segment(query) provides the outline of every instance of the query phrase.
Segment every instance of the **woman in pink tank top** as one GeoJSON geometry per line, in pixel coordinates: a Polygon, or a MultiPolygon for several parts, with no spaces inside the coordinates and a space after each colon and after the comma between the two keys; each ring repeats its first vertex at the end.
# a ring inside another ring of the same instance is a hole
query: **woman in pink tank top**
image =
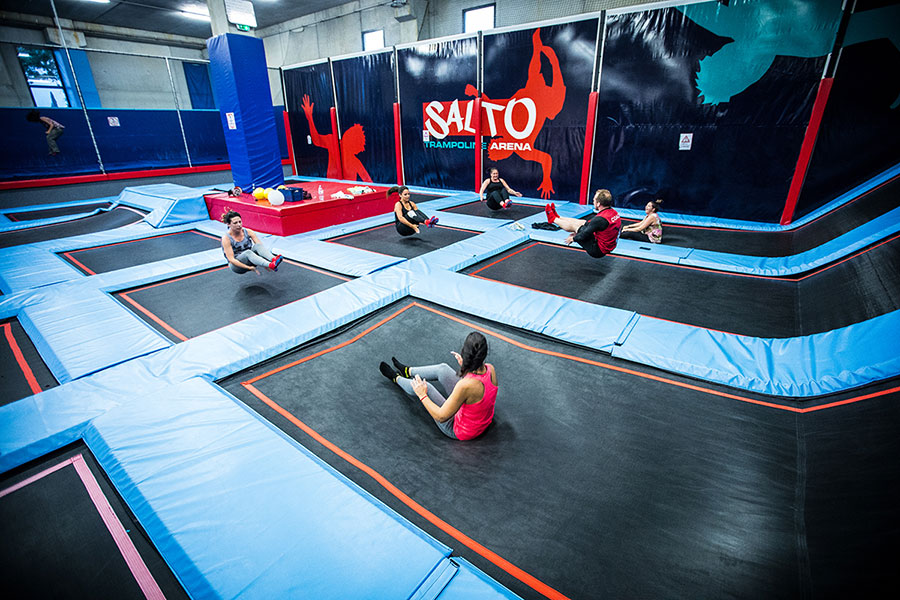
{"type": "Polygon", "coordinates": [[[450,438],[460,440],[471,440],[482,434],[492,422],[498,386],[496,373],[493,365],[485,362],[488,350],[487,341],[481,333],[473,332],[467,336],[460,353],[451,352],[459,364],[459,373],[445,363],[420,367],[409,367],[392,357],[393,367],[385,362],[380,363],[381,374],[396,383],[410,396],[418,398],[443,433],[450,438]],[[436,387],[435,382],[443,388],[444,394],[436,387]]]}

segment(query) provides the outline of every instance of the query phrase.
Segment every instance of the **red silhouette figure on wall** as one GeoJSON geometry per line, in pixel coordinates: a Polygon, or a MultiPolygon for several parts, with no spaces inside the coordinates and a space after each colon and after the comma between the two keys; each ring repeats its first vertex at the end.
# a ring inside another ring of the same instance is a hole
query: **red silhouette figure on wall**
{"type": "Polygon", "coordinates": [[[301,106],[306,116],[309,126],[312,143],[318,147],[325,148],[328,154],[327,178],[336,179],[360,180],[372,183],[372,179],[363,165],[356,155],[365,150],[365,133],[361,124],[355,124],[346,131],[342,139],[338,140],[335,133],[324,135],[318,133],[313,118],[313,111],[314,103],[311,103],[308,95],[304,95],[301,106]]]}
{"type": "MultiPolygon", "coordinates": [[[[526,160],[541,164],[543,178],[538,188],[542,198],[549,198],[554,192],[551,176],[552,158],[549,154],[535,148],[534,143],[546,120],[553,120],[560,112],[565,101],[566,91],[558,59],[553,49],[542,44],[539,28],[532,35],[533,50],[525,86],[516,92],[507,100],[492,100],[482,93],[482,135],[494,136],[488,147],[488,158],[493,161],[501,161],[515,154],[526,160]],[[547,56],[552,69],[552,84],[548,86],[541,70],[541,55],[547,56]],[[510,115],[504,114],[503,118],[488,113],[497,107],[495,113],[513,111],[510,115]]],[[[466,95],[477,96],[477,89],[469,83],[465,91],[466,95]]]]}

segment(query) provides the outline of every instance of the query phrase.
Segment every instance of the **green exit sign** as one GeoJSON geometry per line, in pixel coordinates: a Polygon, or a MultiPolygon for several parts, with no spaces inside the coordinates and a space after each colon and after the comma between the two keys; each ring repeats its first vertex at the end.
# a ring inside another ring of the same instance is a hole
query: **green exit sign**
{"type": "Polygon", "coordinates": [[[251,29],[251,27],[247,25],[237,24],[236,27],[239,31],[249,32],[251,29]]]}

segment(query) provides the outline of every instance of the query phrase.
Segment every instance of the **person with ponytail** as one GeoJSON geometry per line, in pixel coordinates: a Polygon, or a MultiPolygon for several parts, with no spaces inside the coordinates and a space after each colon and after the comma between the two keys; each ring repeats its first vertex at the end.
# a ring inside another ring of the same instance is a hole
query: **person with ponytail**
{"type": "Polygon", "coordinates": [[[445,363],[430,366],[410,367],[392,357],[393,367],[382,361],[379,367],[382,375],[398,385],[410,396],[418,399],[426,409],[440,431],[449,438],[457,440],[471,440],[482,434],[493,420],[495,402],[498,389],[497,377],[493,365],[485,362],[488,351],[487,341],[480,332],[472,332],[466,337],[460,353],[451,352],[459,364],[458,372],[445,363]],[[443,390],[444,395],[433,383],[438,383],[443,390]]]}
{"type": "MultiPolygon", "coordinates": [[[[661,243],[662,239],[662,230],[661,221],[658,212],[663,201],[662,199],[648,202],[645,207],[646,217],[640,222],[622,227],[622,234],[646,234],[650,242],[655,243],[661,243]]],[[[620,237],[631,237],[623,235],[620,237]]]]}
{"type": "Polygon", "coordinates": [[[402,236],[408,236],[419,233],[419,225],[423,224],[430,229],[438,223],[438,218],[434,216],[429,218],[423,213],[411,199],[411,195],[408,186],[393,186],[387,192],[388,199],[395,198],[396,200],[394,205],[395,227],[398,233],[402,236]]]}

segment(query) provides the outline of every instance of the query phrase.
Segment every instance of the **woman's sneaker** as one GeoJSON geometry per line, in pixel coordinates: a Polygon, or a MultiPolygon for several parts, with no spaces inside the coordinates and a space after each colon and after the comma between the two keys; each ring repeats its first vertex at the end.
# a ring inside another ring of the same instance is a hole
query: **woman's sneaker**
{"type": "Polygon", "coordinates": [[[511,200],[508,199],[500,204],[503,209],[507,209],[510,208],[513,204],[511,200]]]}
{"type": "Polygon", "coordinates": [[[273,271],[277,271],[278,267],[281,263],[283,259],[282,255],[277,255],[271,260],[269,265],[269,269],[273,271]]]}
{"type": "Polygon", "coordinates": [[[433,228],[438,222],[439,220],[437,216],[432,216],[426,220],[424,224],[429,228],[433,228]]]}

